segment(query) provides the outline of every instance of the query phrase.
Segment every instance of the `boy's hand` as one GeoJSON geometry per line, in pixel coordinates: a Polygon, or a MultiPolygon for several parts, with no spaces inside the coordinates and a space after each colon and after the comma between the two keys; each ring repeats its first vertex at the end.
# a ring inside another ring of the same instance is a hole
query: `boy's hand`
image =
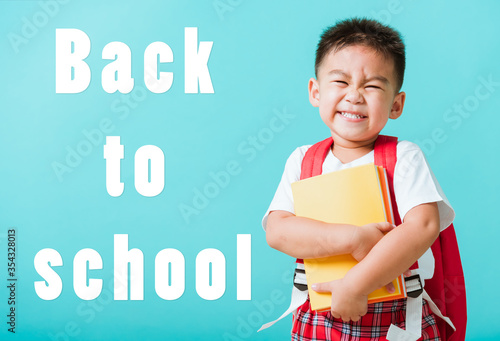
{"type": "Polygon", "coordinates": [[[382,222],[380,223],[373,223],[357,227],[353,235],[353,241],[354,248],[351,254],[358,262],[362,260],[370,251],[384,236],[388,232],[395,228],[396,226],[387,222],[382,222]]]}
{"type": "Polygon", "coordinates": [[[342,279],[333,281],[313,284],[311,288],[317,292],[332,292],[331,313],[333,317],[342,319],[344,322],[353,321],[357,321],[367,313],[368,300],[367,296],[356,292],[351,284],[349,285],[342,279]]]}
{"type": "MultiPolygon", "coordinates": [[[[342,319],[345,322],[352,321],[356,322],[367,313],[368,296],[356,292],[355,288],[351,285],[346,284],[344,280],[340,279],[335,281],[313,284],[311,288],[317,292],[329,292],[332,294],[331,307],[331,313],[333,317],[342,319]]],[[[386,285],[387,290],[392,293],[395,289],[392,282],[386,285]]],[[[403,275],[406,277],[411,276],[411,270],[406,270],[403,275]]]]}

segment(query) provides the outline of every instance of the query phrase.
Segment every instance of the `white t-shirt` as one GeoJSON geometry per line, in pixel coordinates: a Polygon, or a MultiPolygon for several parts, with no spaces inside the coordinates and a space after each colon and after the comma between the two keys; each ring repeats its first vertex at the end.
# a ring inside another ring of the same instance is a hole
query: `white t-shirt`
{"type": "MultiPolygon", "coordinates": [[[[394,173],[394,192],[400,216],[403,222],[407,212],[420,204],[436,202],[438,206],[441,231],[451,224],[455,216],[455,213],[431,170],[420,148],[414,143],[407,141],[398,141],[397,148],[397,160],[394,173]]],[[[311,145],[306,145],[296,149],[287,160],[282,178],[271,203],[262,220],[263,229],[266,229],[267,219],[270,211],[283,210],[294,214],[294,207],[291,183],[300,180],[301,165],[304,155],[311,145]]],[[[374,150],[357,159],[345,164],[336,158],[330,150],[325,159],[322,168],[323,174],[374,162],[374,150]]],[[[424,279],[432,277],[434,270],[434,259],[430,248],[419,260],[420,272],[424,279]]]]}

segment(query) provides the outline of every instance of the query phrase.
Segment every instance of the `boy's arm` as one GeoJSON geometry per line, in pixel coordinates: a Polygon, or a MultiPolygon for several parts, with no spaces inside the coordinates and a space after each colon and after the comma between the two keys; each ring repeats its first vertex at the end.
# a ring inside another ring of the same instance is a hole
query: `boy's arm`
{"type": "Polygon", "coordinates": [[[266,240],[271,247],[291,256],[297,258],[309,259],[310,258],[318,258],[342,254],[352,254],[356,259],[361,260],[371,249],[376,244],[382,239],[384,233],[393,229],[393,225],[386,223],[378,223],[365,225],[360,227],[352,225],[342,224],[331,224],[306,218],[296,216],[290,212],[277,210],[270,213],[267,220],[266,231],[266,240]]]}
{"type": "Polygon", "coordinates": [[[373,247],[363,260],[350,270],[342,280],[323,283],[313,286],[314,290],[321,292],[328,291],[332,292],[332,313],[334,317],[341,318],[346,321],[351,320],[356,321],[367,312],[367,295],[397,277],[407,269],[431,246],[438,236],[440,231],[439,216],[437,203],[426,203],[413,208],[405,215],[404,223],[391,231],[373,247]]]}

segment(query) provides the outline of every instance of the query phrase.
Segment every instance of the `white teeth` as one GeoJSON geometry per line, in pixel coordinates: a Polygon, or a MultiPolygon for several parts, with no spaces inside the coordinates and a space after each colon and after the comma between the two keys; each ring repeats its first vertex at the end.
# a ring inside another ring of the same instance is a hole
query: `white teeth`
{"type": "Polygon", "coordinates": [[[353,114],[346,112],[340,112],[344,117],[351,118],[357,118],[359,119],[364,117],[360,115],[358,115],[353,114]]]}

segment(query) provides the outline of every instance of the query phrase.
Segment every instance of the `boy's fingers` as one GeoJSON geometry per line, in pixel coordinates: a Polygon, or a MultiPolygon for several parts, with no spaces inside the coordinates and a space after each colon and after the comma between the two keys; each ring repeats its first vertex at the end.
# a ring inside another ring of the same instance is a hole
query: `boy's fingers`
{"type": "MultiPolygon", "coordinates": [[[[385,286],[387,290],[389,293],[393,293],[395,292],[395,288],[392,282],[385,286]]],[[[412,275],[412,271],[409,269],[403,273],[404,278],[405,277],[408,277],[412,275]]]]}
{"type": "Polygon", "coordinates": [[[387,222],[385,222],[377,224],[377,228],[382,232],[388,232],[395,228],[396,226],[392,224],[387,222]]]}
{"type": "Polygon", "coordinates": [[[331,292],[330,285],[329,287],[329,282],[325,282],[323,283],[315,283],[311,286],[314,291],[319,292],[331,292]]]}
{"type": "Polygon", "coordinates": [[[351,318],[352,321],[355,322],[359,321],[361,318],[361,316],[357,315],[359,316],[351,318]]]}
{"type": "Polygon", "coordinates": [[[395,292],[395,288],[392,282],[388,284],[387,283],[386,288],[389,293],[393,293],[395,292]]]}

